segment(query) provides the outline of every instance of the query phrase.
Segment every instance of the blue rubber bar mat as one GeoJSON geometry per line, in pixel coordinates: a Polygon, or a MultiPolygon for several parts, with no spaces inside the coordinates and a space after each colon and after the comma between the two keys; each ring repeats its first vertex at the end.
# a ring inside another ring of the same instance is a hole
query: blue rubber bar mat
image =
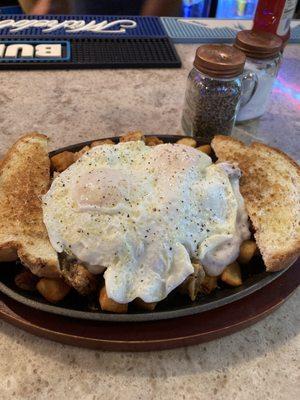
{"type": "Polygon", "coordinates": [[[93,15],[89,16],[57,15],[38,16],[32,15],[0,15],[0,38],[24,38],[28,39],[35,38],[57,38],[61,39],[78,38],[92,38],[99,37],[103,38],[118,37],[166,37],[167,35],[159,18],[157,17],[125,16],[99,16],[93,15]],[[35,27],[31,24],[41,25],[35,27]]]}
{"type": "Polygon", "coordinates": [[[102,68],[181,68],[181,61],[170,39],[166,37],[151,37],[149,38],[92,38],[71,39],[68,41],[45,39],[41,41],[38,39],[24,40],[25,41],[13,39],[0,40],[0,48],[10,43],[14,45],[22,43],[26,44],[30,43],[33,47],[41,43],[46,44],[59,44],[63,46],[62,55],[62,59],[42,59],[36,60],[21,58],[6,58],[4,50],[2,58],[0,53],[0,69],[57,69],[102,68]],[[69,60],[66,60],[68,47],[65,43],[69,43],[69,60]]]}
{"type": "Polygon", "coordinates": [[[57,62],[61,63],[62,62],[71,60],[71,45],[70,41],[55,41],[54,43],[46,40],[41,41],[39,40],[12,40],[14,41],[9,40],[0,40],[0,68],[2,63],[6,63],[10,64],[15,63],[19,64],[24,61],[27,63],[32,62],[36,63],[51,62],[57,62]],[[15,45],[19,45],[28,44],[32,46],[42,45],[46,45],[49,44],[59,44],[61,47],[61,54],[59,58],[55,57],[51,57],[51,55],[42,58],[36,57],[26,57],[26,59],[16,58],[11,56],[7,58],[2,56],[1,45],[9,46],[11,44],[15,45]]]}
{"type": "MultiPolygon", "coordinates": [[[[223,20],[209,19],[185,18],[163,17],[161,20],[168,35],[174,43],[216,43],[233,42],[238,31],[245,29],[251,29],[252,25],[252,20],[223,20]]],[[[291,24],[291,34],[290,43],[300,43],[300,21],[294,20],[291,24]]]]}
{"type": "Polygon", "coordinates": [[[0,7],[0,15],[11,14],[23,14],[21,7],[17,6],[7,6],[5,7],[0,7]]]}

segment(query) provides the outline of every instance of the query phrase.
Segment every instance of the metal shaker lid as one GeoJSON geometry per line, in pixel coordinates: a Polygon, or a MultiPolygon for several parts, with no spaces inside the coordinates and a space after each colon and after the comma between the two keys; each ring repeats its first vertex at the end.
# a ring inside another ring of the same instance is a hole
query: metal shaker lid
{"type": "Polygon", "coordinates": [[[272,58],[278,55],[282,47],[283,43],[282,39],[275,35],[271,33],[267,32],[260,32],[248,30],[245,30],[238,32],[234,45],[234,47],[244,52],[247,57],[261,59],[265,59],[272,58]]]}
{"type": "Polygon", "coordinates": [[[208,44],[201,46],[197,49],[194,62],[194,66],[200,71],[210,76],[214,77],[225,78],[229,78],[237,76],[241,74],[244,68],[246,58],[244,53],[233,47],[228,45],[218,44],[208,44]]]}

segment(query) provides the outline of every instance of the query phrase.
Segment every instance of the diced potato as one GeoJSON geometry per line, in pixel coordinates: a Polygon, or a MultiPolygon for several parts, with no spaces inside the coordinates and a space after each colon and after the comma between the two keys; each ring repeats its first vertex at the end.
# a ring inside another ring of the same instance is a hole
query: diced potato
{"type": "Polygon", "coordinates": [[[132,131],[134,132],[129,132],[126,134],[120,137],[120,142],[136,141],[140,140],[144,140],[144,137],[142,132],[138,131],[132,131]]]}
{"type": "Polygon", "coordinates": [[[198,150],[208,155],[211,155],[212,153],[212,149],[210,145],[204,145],[197,147],[198,150]]]}
{"type": "Polygon", "coordinates": [[[90,146],[91,148],[102,145],[114,145],[115,143],[110,139],[102,139],[104,140],[100,140],[92,142],[90,146]]]}
{"type": "Polygon", "coordinates": [[[198,293],[202,291],[202,284],[205,278],[205,273],[203,268],[201,264],[197,263],[193,263],[194,271],[194,273],[188,276],[185,280],[179,287],[179,293],[184,294],[188,294],[191,300],[195,301],[198,294],[198,293]]]}
{"type": "Polygon", "coordinates": [[[241,270],[239,265],[237,262],[233,262],[227,266],[221,275],[221,280],[231,286],[238,286],[242,285],[242,283],[241,270]]]}
{"type": "Polygon", "coordinates": [[[37,284],[36,287],[40,294],[48,301],[52,303],[56,303],[62,300],[68,294],[71,289],[62,279],[41,278],[37,284]]]}
{"type": "Polygon", "coordinates": [[[82,295],[86,296],[94,292],[96,292],[98,284],[98,279],[97,275],[92,274],[85,266],[73,261],[71,261],[65,257],[61,257],[60,262],[61,273],[67,284],[74,288],[78,292],[82,295]]]}
{"type": "Polygon", "coordinates": [[[157,304],[157,302],[147,303],[142,300],[143,299],[137,298],[133,301],[133,305],[137,308],[143,310],[150,311],[154,311],[155,308],[157,304]]]}
{"type": "Polygon", "coordinates": [[[149,137],[145,137],[145,144],[149,146],[154,146],[165,143],[162,140],[155,136],[147,136],[149,137]]]}
{"type": "Polygon", "coordinates": [[[242,264],[246,264],[249,263],[252,258],[257,250],[257,246],[255,242],[252,240],[247,240],[243,242],[240,247],[240,253],[238,258],[237,261],[242,264]]]}
{"type": "Polygon", "coordinates": [[[39,278],[31,273],[31,271],[27,270],[20,273],[15,276],[15,282],[16,286],[23,290],[30,291],[35,291],[36,289],[36,285],[39,278]]]}
{"type": "Polygon", "coordinates": [[[183,138],[179,140],[175,143],[188,146],[193,147],[195,148],[197,145],[197,143],[195,139],[191,138],[183,138]]]}
{"type": "Polygon", "coordinates": [[[16,261],[18,258],[17,250],[14,248],[6,247],[8,248],[2,248],[0,251],[0,262],[5,262],[16,261]]]}
{"type": "Polygon", "coordinates": [[[62,172],[66,169],[72,164],[73,164],[75,160],[75,156],[74,153],[68,151],[64,151],[64,152],[57,154],[52,157],[51,158],[51,164],[53,169],[58,172],[62,172]]]}
{"type": "Polygon", "coordinates": [[[218,277],[214,277],[206,275],[203,280],[201,284],[201,291],[206,294],[208,294],[215,290],[217,287],[217,281],[218,277]]]}
{"type": "Polygon", "coordinates": [[[76,152],[75,151],[74,157],[75,161],[76,161],[83,156],[86,152],[90,150],[90,147],[88,146],[83,147],[80,151],[76,152]]]}
{"type": "Polygon", "coordinates": [[[128,304],[120,304],[109,298],[108,298],[105,286],[103,286],[99,294],[99,300],[100,306],[103,311],[106,311],[114,313],[127,313],[128,309],[128,304]]]}

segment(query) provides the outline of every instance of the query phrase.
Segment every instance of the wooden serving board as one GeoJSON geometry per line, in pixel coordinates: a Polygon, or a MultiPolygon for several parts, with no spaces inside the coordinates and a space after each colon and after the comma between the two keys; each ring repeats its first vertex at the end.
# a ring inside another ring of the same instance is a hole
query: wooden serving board
{"type": "Polygon", "coordinates": [[[167,349],[206,342],[240,330],[258,321],[276,309],[290,296],[300,283],[300,259],[297,262],[275,280],[266,286],[252,294],[238,301],[216,309],[191,316],[174,319],[144,322],[103,322],[82,320],[59,316],[34,309],[17,302],[0,293],[0,318],[30,333],[62,343],[97,349],[117,351],[143,351],[167,349]]]}

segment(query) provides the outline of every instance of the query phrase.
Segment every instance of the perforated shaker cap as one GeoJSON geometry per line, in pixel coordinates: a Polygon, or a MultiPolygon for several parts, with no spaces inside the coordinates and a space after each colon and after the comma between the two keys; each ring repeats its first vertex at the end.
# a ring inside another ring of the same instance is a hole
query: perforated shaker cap
{"type": "Polygon", "coordinates": [[[234,47],[244,52],[247,57],[261,59],[265,59],[272,58],[278,55],[282,47],[283,43],[282,39],[275,35],[271,33],[267,32],[259,32],[248,30],[243,30],[238,33],[235,40],[234,47]]]}
{"type": "Polygon", "coordinates": [[[197,49],[194,62],[194,66],[200,71],[210,76],[214,77],[225,78],[229,78],[237,76],[241,74],[244,68],[246,57],[244,53],[233,47],[228,45],[218,44],[208,44],[201,46],[197,49]]]}

